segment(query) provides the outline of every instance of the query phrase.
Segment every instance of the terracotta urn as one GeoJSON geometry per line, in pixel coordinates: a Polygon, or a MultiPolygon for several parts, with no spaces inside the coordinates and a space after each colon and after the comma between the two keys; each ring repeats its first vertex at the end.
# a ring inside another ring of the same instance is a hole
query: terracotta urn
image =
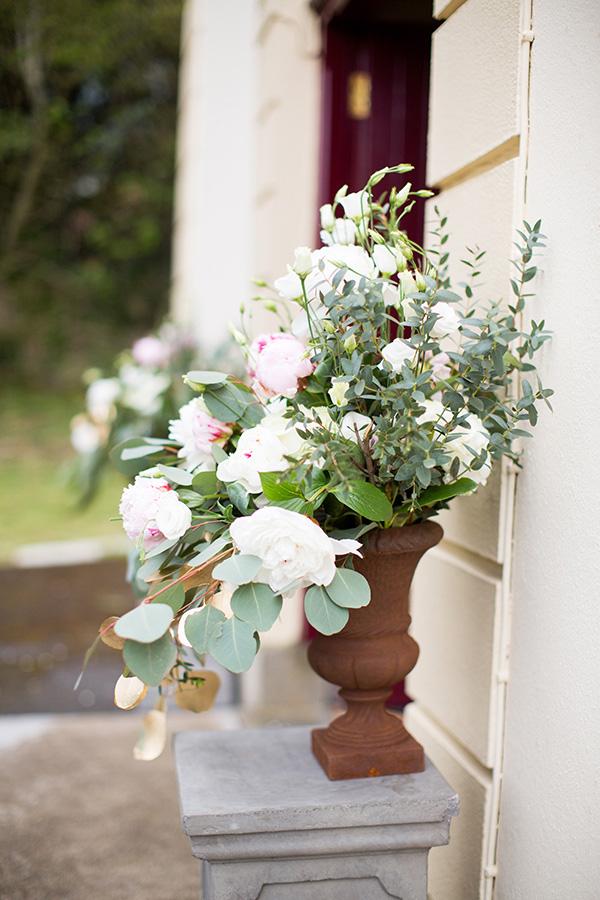
{"type": "Polygon", "coordinates": [[[423,771],[424,765],[423,748],[406,730],[399,715],[386,710],[385,705],[394,685],[406,677],[416,663],[420,649],[408,632],[411,619],[408,610],[409,591],[416,566],[426,550],[436,545],[442,538],[442,528],[432,520],[412,525],[373,531],[365,535],[363,557],[354,559],[354,568],[366,578],[371,588],[371,601],[366,607],[350,610],[349,621],[339,633],[327,636],[319,634],[312,640],[308,650],[309,663],[315,672],[327,681],[340,686],[339,694],[347,704],[347,711],[333,720],[329,727],[312,730],[313,753],[330,779],[334,780],[423,771]]]}

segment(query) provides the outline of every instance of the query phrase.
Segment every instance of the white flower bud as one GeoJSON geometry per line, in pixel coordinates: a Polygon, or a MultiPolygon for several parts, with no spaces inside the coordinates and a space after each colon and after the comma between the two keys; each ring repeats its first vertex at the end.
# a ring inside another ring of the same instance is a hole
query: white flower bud
{"type": "Polygon", "coordinates": [[[426,283],[423,276],[421,272],[417,270],[414,270],[414,274],[415,282],[417,286],[418,290],[422,292],[426,290],[426,283]]]}
{"type": "Polygon", "coordinates": [[[320,216],[321,226],[324,230],[331,231],[335,223],[335,219],[332,206],[331,204],[326,204],[320,207],[320,216]]]}
{"type": "Polygon", "coordinates": [[[403,205],[406,201],[411,188],[411,184],[409,181],[404,187],[401,191],[398,192],[396,198],[398,205],[403,205]]]}
{"type": "Polygon", "coordinates": [[[335,406],[342,407],[346,405],[346,396],[349,386],[348,382],[337,382],[329,389],[328,394],[335,406]]]}
{"type": "Polygon", "coordinates": [[[299,247],[294,252],[295,256],[294,263],[292,267],[293,271],[303,280],[311,273],[313,268],[311,258],[311,250],[307,247],[299,247]]]}
{"type": "Polygon", "coordinates": [[[377,244],[373,249],[373,257],[374,261],[384,276],[390,276],[397,271],[397,265],[395,256],[391,249],[386,245],[377,244]]]}

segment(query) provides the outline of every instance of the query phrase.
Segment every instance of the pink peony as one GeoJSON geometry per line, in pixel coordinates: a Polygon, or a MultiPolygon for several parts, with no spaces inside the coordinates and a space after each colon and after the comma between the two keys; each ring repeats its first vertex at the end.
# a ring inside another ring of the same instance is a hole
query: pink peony
{"type": "Polygon", "coordinates": [[[171,351],[167,343],[154,335],[149,335],[135,341],[132,347],[132,356],[135,362],[140,365],[158,368],[166,368],[170,362],[171,351]]]}
{"type": "Polygon", "coordinates": [[[209,415],[200,399],[196,398],[183,406],[179,411],[179,419],[169,421],[169,437],[181,445],[177,456],[186,460],[186,468],[193,469],[202,464],[208,463],[214,469],[214,459],[211,449],[213,443],[224,444],[232,433],[231,428],[226,424],[209,415]]]}
{"type": "Polygon", "coordinates": [[[451,360],[447,353],[441,352],[434,354],[430,351],[426,351],[424,355],[425,360],[429,362],[431,369],[431,380],[435,382],[449,378],[451,374],[451,360]]]}
{"type": "Polygon", "coordinates": [[[134,541],[146,552],[150,552],[167,538],[174,538],[182,536],[191,524],[191,510],[179,499],[177,494],[165,479],[138,475],[134,483],[124,489],[119,508],[123,521],[123,526],[129,538],[134,541]],[[163,531],[159,525],[157,519],[162,523],[163,531]]]}
{"type": "Polygon", "coordinates": [[[308,357],[306,347],[291,334],[283,333],[259,336],[250,349],[256,353],[253,390],[264,400],[275,396],[293,397],[298,390],[298,380],[312,374],[315,367],[308,357]]]}

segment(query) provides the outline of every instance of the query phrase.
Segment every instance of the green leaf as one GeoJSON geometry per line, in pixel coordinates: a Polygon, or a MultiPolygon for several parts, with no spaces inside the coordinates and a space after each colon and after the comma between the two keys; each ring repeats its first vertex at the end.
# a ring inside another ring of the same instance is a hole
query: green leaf
{"type": "Polygon", "coordinates": [[[231,608],[238,618],[252,625],[260,631],[266,631],[271,628],[280,613],[282,605],[282,599],[280,595],[275,594],[268,585],[261,583],[251,583],[240,586],[233,594],[231,601],[231,608]]]}
{"type": "Polygon", "coordinates": [[[349,612],[332,601],[329,597],[325,587],[314,585],[307,589],[304,603],[305,613],[309,623],[321,633],[326,635],[339,632],[347,623],[349,616],[349,612]]]}
{"type": "Polygon", "coordinates": [[[243,515],[247,515],[249,513],[250,495],[248,491],[240,484],[236,482],[231,482],[226,485],[227,495],[233,504],[243,515]]]}
{"type": "Polygon", "coordinates": [[[418,497],[418,501],[421,507],[428,506],[441,501],[451,499],[452,497],[472,492],[476,489],[477,483],[467,477],[458,479],[458,480],[450,484],[433,486],[419,493],[418,497]]]}
{"type": "Polygon", "coordinates": [[[251,665],[257,652],[258,646],[255,636],[255,626],[241,620],[234,615],[225,621],[221,634],[217,637],[210,640],[209,652],[214,659],[230,671],[236,673],[246,671],[251,665]]]}
{"type": "Polygon", "coordinates": [[[305,515],[312,516],[314,509],[313,505],[299,497],[297,497],[292,499],[283,501],[271,501],[270,505],[285,509],[305,515]]]}
{"type": "Polygon", "coordinates": [[[342,608],[358,608],[366,606],[370,602],[371,596],[370,587],[365,577],[359,573],[347,568],[337,568],[334,579],[326,588],[327,593],[332,601],[342,608]]]}
{"type": "Polygon", "coordinates": [[[281,472],[269,472],[267,473],[260,473],[260,477],[263,491],[268,500],[275,501],[283,501],[298,498],[302,498],[302,493],[298,484],[287,481],[277,482],[281,477],[281,472]]]}
{"type": "Polygon", "coordinates": [[[184,486],[192,485],[193,477],[191,473],[179,468],[160,464],[159,463],[158,468],[161,472],[170,482],[184,486]]]}
{"type": "Polygon", "coordinates": [[[220,372],[208,370],[195,370],[187,373],[184,377],[184,381],[193,388],[200,389],[208,385],[219,385],[223,384],[227,381],[228,375],[220,372]]]}
{"type": "Polygon", "coordinates": [[[196,653],[200,655],[207,653],[211,639],[219,635],[226,618],[222,611],[210,605],[206,605],[200,609],[190,614],[185,621],[184,630],[186,636],[196,653]]]}
{"type": "Polygon", "coordinates": [[[351,481],[346,484],[339,484],[331,491],[338,499],[352,510],[373,521],[389,521],[393,515],[393,509],[391,503],[382,491],[370,483],[361,481],[351,481]]]}
{"type": "Polygon", "coordinates": [[[256,556],[240,554],[236,554],[218,564],[213,571],[213,576],[219,580],[226,581],[239,585],[249,582],[255,577],[262,565],[262,560],[256,556]]]}
{"type": "Polygon", "coordinates": [[[171,623],[173,615],[173,610],[170,605],[163,603],[143,603],[120,617],[114,626],[115,633],[120,637],[146,644],[152,643],[164,635],[171,623]]]}
{"type": "Polygon", "coordinates": [[[140,643],[134,640],[127,640],[123,652],[124,661],[131,672],[143,681],[145,685],[158,686],[171,670],[177,658],[177,647],[170,634],[166,634],[152,643],[140,643]]]}
{"type": "Polygon", "coordinates": [[[211,443],[211,453],[217,464],[229,458],[229,456],[226,452],[220,445],[215,442],[211,443]]]}
{"type": "Polygon", "coordinates": [[[188,561],[188,565],[195,567],[200,566],[207,562],[216,556],[229,545],[231,544],[231,538],[219,537],[214,540],[199,553],[188,561]]]}
{"type": "Polygon", "coordinates": [[[115,469],[121,473],[129,477],[136,475],[142,470],[149,467],[152,461],[147,458],[155,455],[159,458],[164,455],[164,451],[163,447],[151,446],[141,443],[141,439],[139,438],[131,438],[113,447],[109,453],[109,457],[115,469]],[[133,457],[127,456],[122,458],[122,453],[134,452],[137,451],[133,457]]]}
{"type": "Polygon", "coordinates": [[[212,495],[216,493],[217,479],[215,471],[208,471],[204,472],[200,472],[193,477],[192,484],[193,489],[204,496],[212,495]]]}
{"type": "Polygon", "coordinates": [[[169,606],[174,613],[179,612],[185,601],[185,582],[176,582],[169,585],[159,585],[157,589],[161,591],[155,600],[151,601],[153,605],[160,604],[165,604],[169,606]]]}
{"type": "Polygon", "coordinates": [[[223,422],[239,422],[250,427],[258,424],[264,416],[264,408],[252,392],[238,385],[227,382],[219,388],[207,388],[203,395],[203,399],[211,415],[223,422]]]}

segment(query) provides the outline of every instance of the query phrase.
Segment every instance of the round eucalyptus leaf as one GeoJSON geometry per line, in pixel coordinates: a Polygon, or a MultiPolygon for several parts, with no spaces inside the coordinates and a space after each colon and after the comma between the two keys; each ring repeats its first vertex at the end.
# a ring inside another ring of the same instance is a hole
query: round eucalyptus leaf
{"type": "Polygon", "coordinates": [[[120,617],[114,626],[114,632],[120,637],[142,643],[148,644],[153,642],[164,635],[171,623],[173,615],[173,610],[171,606],[165,603],[142,603],[137,607],[120,617]]]}

